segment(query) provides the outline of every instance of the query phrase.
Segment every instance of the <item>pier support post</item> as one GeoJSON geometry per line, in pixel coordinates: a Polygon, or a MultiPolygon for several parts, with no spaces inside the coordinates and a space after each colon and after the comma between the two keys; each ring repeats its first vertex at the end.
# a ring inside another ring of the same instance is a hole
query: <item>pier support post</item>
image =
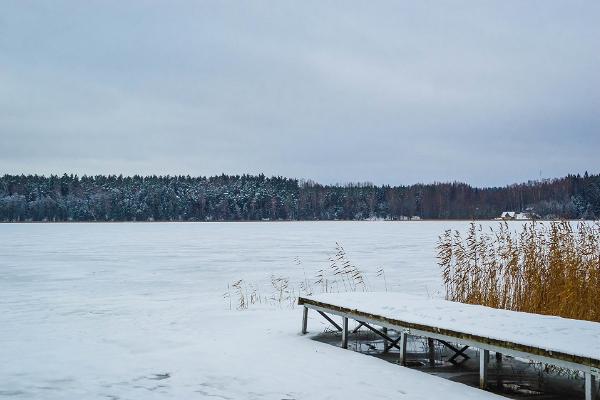
{"type": "Polygon", "coordinates": [[[406,360],[407,338],[407,334],[403,329],[400,333],[400,340],[398,344],[399,344],[400,350],[400,355],[399,362],[401,366],[406,366],[406,360]]]}
{"type": "MultiPolygon", "coordinates": [[[[386,353],[388,352],[388,343],[387,339],[385,339],[383,340],[384,348],[383,352],[386,353]]],[[[383,332],[386,336],[388,333],[388,328],[386,327],[382,327],[382,334],[383,332]]]]}
{"type": "Polygon", "coordinates": [[[347,317],[343,317],[342,332],[342,340],[341,347],[345,349],[347,349],[348,345],[348,319],[347,317]]]}
{"type": "Polygon", "coordinates": [[[305,305],[305,307],[303,307],[302,327],[301,333],[304,334],[308,333],[307,332],[307,321],[308,313],[308,309],[305,305]]]}
{"type": "Polygon", "coordinates": [[[488,374],[489,354],[489,350],[480,349],[480,383],[479,385],[481,389],[486,389],[487,387],[488,374]]]}
{"type": "Polygon", "coordinates": [[[429,358],[429,362],[431,368],[435,367],[435,352],[434,339],[432,338],[428,338],[428,344],[429,358]]]}
{"type": "Polygon", "coordinates": [[[502,368],[503,357],[502,353],[498,352],[495,353],[496,365],[496,380],[497,388],[501,389],[503,387],[503,383],[502,368]]]}
{"type": "Polygon", "coordinates": [[[585,372],[585,400],[593,400],[596,398],[597,392],[597,381],[596,377],[589,372],[585,372]]]}

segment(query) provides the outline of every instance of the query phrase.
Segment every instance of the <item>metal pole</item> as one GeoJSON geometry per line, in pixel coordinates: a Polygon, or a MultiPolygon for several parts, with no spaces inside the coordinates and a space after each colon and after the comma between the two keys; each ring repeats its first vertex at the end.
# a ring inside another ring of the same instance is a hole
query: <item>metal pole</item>
{"type": "Polygon", "coordinates": [[[319,310],[316,311],[322,316],[335,327],[338,331],[342,331],[342,328],[333,320],[325,313],[319,310]]]}
{"type": "Polygon", "coordinates": [[[345,349],[347,349],[348,345],[348,319],[347,317],[343,317],[342,332],[342,340],[341,347],[345,349]]]}
{"type": "Polygon", "coordinates": [[[480,388],[482,389],[486,389],[487,385],[488,374],[489,352],[489,350],[480,349],[480,388]]]}
{"type": "Polygon", "coordinates": [[[306,307],[303,307],[303,311],[302,326],[302,334],[306,334],[307,332],[307,323],[308,311],[308,307],[304,306],[306,307]]]}
{"type": "Polygon", "coordinates": [[[498,352],[495,353],[496,362],[498,363],[502,363],[503,357],[502,353],[498,352]]]}
{"type": "Polygon", "coordinates": [[[588,372],[586,372],[585,375],[585,400],[594,400],[596,396],[597,393],[596,382],[595,376],[588,372]]]}
{"type": "Polygon", "coordinates": [[[495,353],[496,365],[496,376],[497,388],[501,389],[503,386],[503,382],[502,367],[503,357],[502,353],[498,352],[495,353]]]}
{"type": "MultiPolygon", "coordinates": [[[[383,344],[384,344],[384,348],[383,352],[386,353],[388,352],[388,343],[387,339],[384,339],[383,344]]],[[[386,336],[388,333],[388,328],[386,327],[382,327],[382,331],[386,336]]]]}
{"type": "Polygon", "coordinates": [[[430,367],[435,367],[435,354],[434,339],[432,338],[428,338],[429,361],[430,367]]]}
{"type": "Polygon", "coordinates": [[[406,332],[401,330],[400,335],[400,339],[399,343],[400,351],[400,357],[399,359],[400,365],[404,366],[406,365],[406,361],[407,337],[408,336],[406,332]]]}
{"type": "Polygon", "coordinates": [[[359,330],[363,325],[363,323],[359,321],[358,322],[357,320],[358,324],[352,331],[352,333],[357,333],[359,330]]]}

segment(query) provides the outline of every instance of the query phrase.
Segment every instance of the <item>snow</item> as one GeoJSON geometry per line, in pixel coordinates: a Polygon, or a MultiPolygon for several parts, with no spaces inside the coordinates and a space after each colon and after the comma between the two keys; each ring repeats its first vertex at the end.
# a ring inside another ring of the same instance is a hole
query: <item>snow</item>
{"type": "MultiPolygon", "coordinates": [[[[270,295],[269,281],[272,274],[300,282],[305,273],[311,276],[326,263],[338,240],[346,249],[352,261],[363,269],[373,290],[383,290],[383,281],[375,276],[378,269],[385,267],[388,289],[422,295],[439,295],[440,284],[434,249],[437,235],[449,228],[465,229],[466,222],[318,222],[310,223],[210,223],[0,224],[0,398],[21,399],[197,399],[206,398],[237,399],[330,399],[337,398],[426,399],[490,399],[498,397],[482,391],[319,342],[300,335],[301,309],[262,304],[243,311],[231,310],[223,296],[228,284],[240,278],[256,284],[264,296],[270,295]]],[[[311,317],[310,326],[314,332],[325,326],[320,318],[311,317]]]]}
{"type": "Polygon", "coordinates": [[[379,292],[375,293],[353,292],[355,293],[331,293],[311,296],[310,299],[328,304],[360,311],[406,322],[425,325],[524,345],[567,354],[600,359],[600,323],[526,313],[495,309],[488,307],[464,304],[438,299],[432,299],[400,293],[379,292]]]}

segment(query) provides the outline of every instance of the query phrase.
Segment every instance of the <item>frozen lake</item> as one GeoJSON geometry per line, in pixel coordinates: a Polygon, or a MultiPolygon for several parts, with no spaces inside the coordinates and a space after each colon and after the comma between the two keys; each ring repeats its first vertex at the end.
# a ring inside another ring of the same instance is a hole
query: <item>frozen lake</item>
{"type": "MultiPolygon", "coordinates": [[[[340,389],[329,384],[312,393],[293,372],[273,380],[273,374],[300,362],[286,357],[271,357],[270,363],[259,362],[264,351],[283,339],[282,347],[297,340],[299,317],[297,310],[254,308],[245,311],[229,310],[229,303],[223,296],[229,283],[241,279],[257,285],[262,295],[269,295],[270,275],[289,277],[292,283],[299,282],[306,275],[313,277],[335,252],[336,241],[343,245],[351,261],[364,271],[373,290],[384,290],[384,282],[375,272],[384,268],[388,290],[439,297],[440,281],[435,255],[436,238],[447,228],[465,230],[467,221],[437,222],[292,222],[270,223],[204,223],[0,224],[0,360],[0,397],[60,399],[71,398],[204,398],[326,398],[340,389]]],[[[380,390],[379,397],[393,397],[398,393],[384,385],[377,389],[377,381],[385,377],[378,364],[374,364],[373,381],[364,390],[380,390]]],[[[297,349],[308,356],[314,350],[301,350],[302,346],[320,346],[302,338],[297,349]]],[[[368,370],[375,360],[358,362],[357,368],[368,370]]],[[[475,391],[472,398],[485,398],[475,391]]]]}
{"type": "MultiPolygon", "coordinates": [[[[12,300],[25,293],[52,297],[56,291],[74,293],[83,288],[86,296],[112,296],[124,293],[145,295],[176,291],[183,295],[189,290],[204,292],[207,296],[216,295],[219,300],[228,282],[238,279],[257,281],[266,279],[272,274],[299,278],[303,273],[294,260],[300,259],[306,273],[313,273],[328,263],[328,259],[335,251],[336,241],[343,245],[352,261],[369,274],[383,267],[393,290],[416,292],[436,291],[439,287],[439,273],[435,257],[435,246],[438,235],[448,228],[463,230],[469,222],[306,222],[272,223],[136,223],[8,224],[0,225],[0,264],[2,268],[0,287],[12,300]]],[[[28,296],[28,303],[34,300],[28,296]]]]}

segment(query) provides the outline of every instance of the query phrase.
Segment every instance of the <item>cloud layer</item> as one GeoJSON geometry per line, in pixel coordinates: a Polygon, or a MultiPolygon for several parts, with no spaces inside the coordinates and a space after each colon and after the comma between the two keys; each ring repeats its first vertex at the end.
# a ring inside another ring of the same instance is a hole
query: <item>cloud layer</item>
{"type": "Polygon", "coordinates": [[[4,5],[0,20],[0,173],[72,173],[174,174],[259,173],[311,178],[326,183],[365,181],[390,184],[458,180],[480,185],[495,185],[573,172],[600,171],[600,111],[600,3],[594,1],[398,2],[214,2],[171,1],[167,2],[39,2],[13,1],[4,5]]]}

